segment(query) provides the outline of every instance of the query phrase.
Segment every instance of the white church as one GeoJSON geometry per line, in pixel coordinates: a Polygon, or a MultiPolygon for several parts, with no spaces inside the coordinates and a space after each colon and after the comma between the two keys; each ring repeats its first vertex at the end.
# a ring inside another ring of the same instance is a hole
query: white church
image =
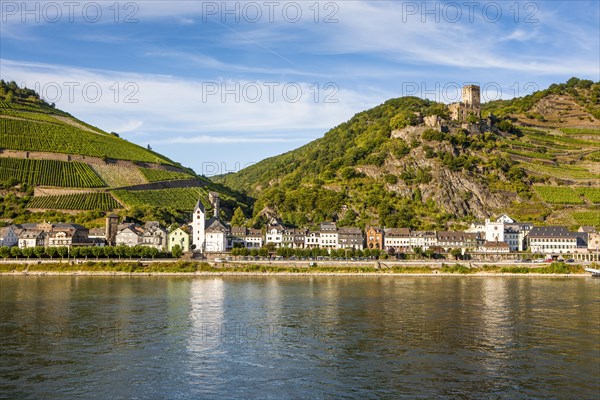
{"type": "Polygon", "coordinates": [[[220,209],[219,204],[220,200],[217,192],[209,192],[209,201],[213,204],[214,212],[213,217],[207,220],[205,208],[202,202],[199,199],[193,211],[192,226],[192,243],[195,247],[195,251],[203,253],[214,253],[225,252],[227,248],[228,234],[228,228],[220,221],[219,216],[220,209]]]}

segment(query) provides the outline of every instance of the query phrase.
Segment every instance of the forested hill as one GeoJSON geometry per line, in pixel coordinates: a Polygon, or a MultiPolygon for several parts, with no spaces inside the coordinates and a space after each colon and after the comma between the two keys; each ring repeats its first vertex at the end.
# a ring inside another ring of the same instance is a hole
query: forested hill
{"type": "Polygon", "coordinates": [[[35,91],[17,86],[15,82],[0,81],[0,183],[1,187],[0,218],[5,223],[43,220],[54,221],[75,220],[82,223],[102,217],[107,210],[143,219],[152,219],[167,223],[185,219],[200,197],[207,203],[208,191],[217,191],[221,194],[224,217],[230,216],[239,205],[244,206],[242,196],[196,175],[194,171],[158,153],[125,140],[116,133],[107,133],[76,118],[41,99],[35,91]]]}
{"type": "Polygon", "coordinates": [[[324,220],[336,220],[341,226],[375,224],[389,227],[441,228],[463,225],[470,221],[505,212],[520,220],[550,223],[599,225],[597,207],[600,202],[597,184],[600,177],[600,152],[597,144],[600,137],[599,112],[600,83],[573,78],[566,83],[557,85],[523,98],[483,104],[483,117],[488,126],[478,132],[450,121],[447,105],[413,97],[396,98],[360,113],[326,133],[324,137],[288,153],[264,160],[237,173],[219,177],[214,180],[255,197],[253,221],[260,224],[261,215],[277,213],[289,225],[308,226],[324,220]],[[448,132],[438,132],[423,126],[423,117],[436,115],[445,120],[448,132]]]}

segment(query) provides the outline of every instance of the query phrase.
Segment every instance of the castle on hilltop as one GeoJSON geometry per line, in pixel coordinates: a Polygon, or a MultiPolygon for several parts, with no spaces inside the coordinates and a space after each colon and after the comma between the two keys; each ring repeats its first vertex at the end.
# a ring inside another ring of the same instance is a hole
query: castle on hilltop
{"type": "Polygon", "coordinates": [[[475,115],[478,119],[481,118],[480,88],[478,85],[467,85],[462,88],[462,101],[457,103],[453,103],[448,106],[451,115],[451,119],[460,122],[467,122],[470,115],[475,115]]]}

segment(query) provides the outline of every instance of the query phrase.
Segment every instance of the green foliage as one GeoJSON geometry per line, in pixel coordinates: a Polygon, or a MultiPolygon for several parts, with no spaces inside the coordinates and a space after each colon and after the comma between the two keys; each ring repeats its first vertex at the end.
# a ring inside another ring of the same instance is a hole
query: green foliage
{"type": "Polygon", "coordinates": [[[180,245],[177,244],[172,247],[172,256],[175,258],[179,258],[182,256],[183,252],[183,251],[180,245]]]}
{"type": "Polygon", "coordinates": [[[235,211],[231,220],[231,225],[234,226],[244,226],[246,222],[246,218],[241,207],[237,207],[235,211]]]}
{"type": "Polygon", "coordinates": [[[588,200],[592,203],[596,204],[600,203],[600,188],[598,187],[576,187],[575,190],[578,194],[582,195],[588,200]]]}
{"type": "Polygon", "coordinates": [[[506,120],[506,119],[497,123],[497,128],[501,131],[511,133],[515,130],[514,126],[510,120],[506,120]]]}
{"type": "MultiPolygon", "coordinates": [[[[581,80],[577,78],[572,78],[565,83],[550,85],[547,89],[539,91],[523,97],[506,100],[502,100],[492,101],[482,105],[482,112],[488,113],[492,113],[497,116],[502,116],[510,114],[527,113],[531,114],[530,111],[538,101],[552,94],[559,95],[570,95],[583,107],[587,109],[590,113],[598,118],[600,109],[600,82],[594,82],[587,80],[581,80]]],[[[538,117],[539,120],[544,118],[540,115],[536,116],[532,114],[531,116],[538,117]]]]}
{"type": "Polygon", "coordinates": [[[68,162],[53,160],[19,159],[12,158],[0,158],[0,181],[7,181],[11,179],[30,185],[39,185],[48,186],[89,188],[104,187],[106,185],[93,169],[86,164],[78,162],[68,162]]]}
{"type": "Polygon", "coordinates": [[[433,129],[426,129],[422,134],[422,139],[426,141],[441,141],[446,140],[448,136],[444,133],[440,131],[433,129]]]}
{"type": "Polygon", "coordinates": [[[400,129],[404,128],[408,126],[413,126],[419,124],[419,118],[414,112],[407,110],[402,110],[393,117],[391,118],[390,123],[390,129],[400,129]]]}
{"type": "Polygon", "coordinates": [[[534,190],[543,201],[554,204],[583,204],[583,201],[575,191],[575,190],[569,187],[547,186],[538,186],[534,186],[534,190]]]}
{"type": "Polygon", "coordinates": [[[580,135],[591,136],[599,136],[600,134],[600,129],[584,128],[560,128],[561,131],[568,135],[576,136],[580,135]]]}
{"type": "Polygon", "coordinates": [[[105,157],[117,159],[165,163],[170,164],[170,161],[144,148],[109,134],[85,130],[63,123],[52,123],[37,121],[0,118],[0,148],[16,150],[65,153],[70,154],[78,154],[102,158],[105,157]]]}
{"type": "Polygon", "coordinates": [[[600,213],[597,209],[593,211],[584,211],[572,212],[572,216],[579,225],[590,226],[594,226],[600,228],[600,213]]]}
{"type": "Polygon", "coordinates": [[[446,273],[452,273],[467,274],[476,272],[477,271],[473,269],[461,264],[455,264],[453,265],[443,265],[440,269],[441,272],[446,273]]]}
{"type": "Polygon", "coordinates": [[[166,170],[151,168],[139,168],[142,173],[146,179],[150,182],[155,182],[177,180],[187,179],[194,178],[190,174],[183,172],[170,171],[166,170]]]}
{"type": "Polygon", "coordinates": [[[187,188],[174,188],[154,190],[116,190],[112,192],[117,198],[121,202],[129,206],[147,206],[178,209],[191,211],[195,206],[199,198],[207,198],[207,194],[203,188],[195,187],[187,188]]]}
{"type": "Polygon", "coordinates": [[[122,207],[109,193],[78,193],[74,194],[49,196],[40,196],[32,198],[27,205],[28,208],[35,209],[77,210],[95,210],[108,211],[122,207]]]}

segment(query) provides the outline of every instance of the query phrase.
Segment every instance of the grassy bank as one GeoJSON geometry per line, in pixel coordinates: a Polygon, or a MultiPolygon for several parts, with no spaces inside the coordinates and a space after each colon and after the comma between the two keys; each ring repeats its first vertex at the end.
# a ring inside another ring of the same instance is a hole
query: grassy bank
{"type": "Polygon", "coordinates": [[[556,263],[538,267],[506,266],[485,265],[477,267],[471,267],[461,264],[444,264],[440,267],[426,266],[395,266],[387,268],[376,268],[372,266],[353,266],[347,265],[302,267],[292,266],[241,264],[230,263],[223,265],[216,265],[203,262],[185,261],[153,263],[146,263],[135,261],[114,262],[94,261],[88,261],[83,263],[70,264],[66,263],[22,264],[12,263],[0,264],[0,273],[38,273],[42,272],[53,273],[83,272],[98,273],[137,273],[141,274],[164,273],[186,274],[199,273],[238,273],[261,274],[375,274],[385,275],[390,274],[450,274],[471,275],[480,273],[495,274],[578,274],[584,273],[584,269],[579,265],[556,263]]]}

